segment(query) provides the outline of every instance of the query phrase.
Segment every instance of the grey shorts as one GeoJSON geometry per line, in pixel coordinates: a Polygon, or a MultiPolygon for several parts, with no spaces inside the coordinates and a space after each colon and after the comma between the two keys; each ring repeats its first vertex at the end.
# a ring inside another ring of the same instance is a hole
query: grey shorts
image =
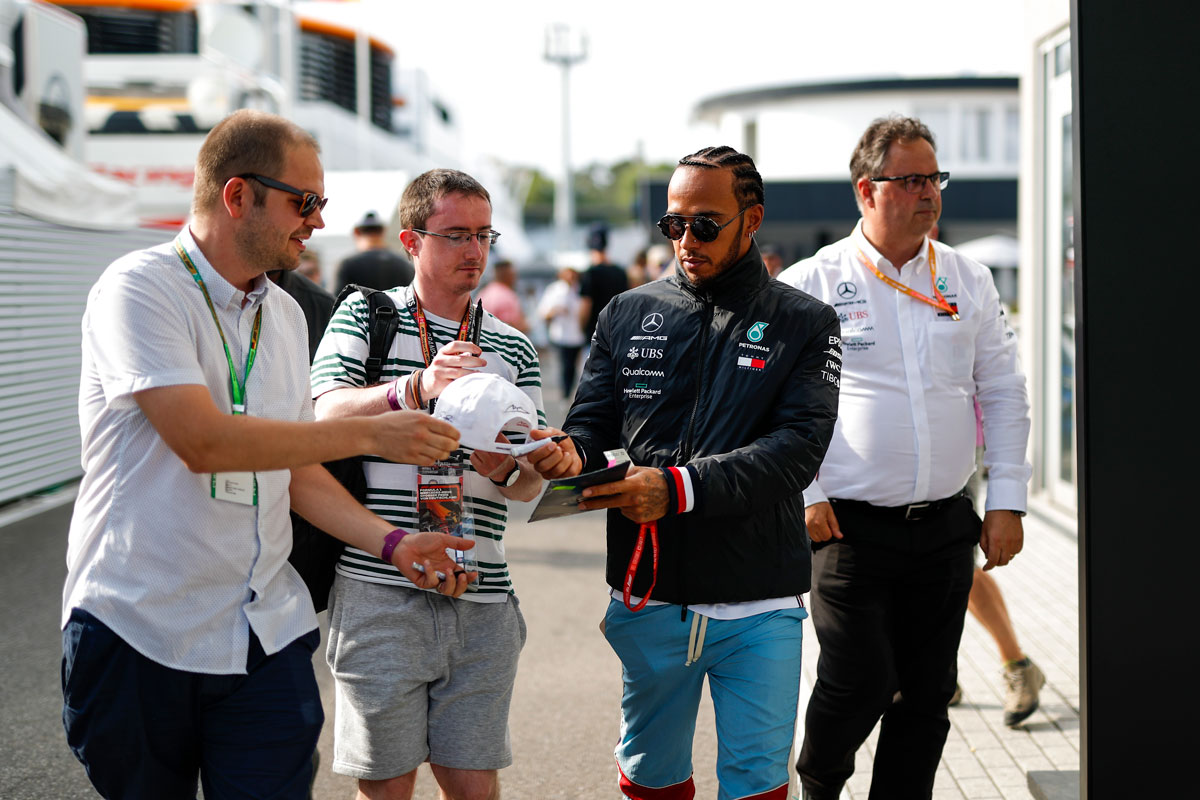
{"type": "Polygon", "coordinates": [[[507,723],[519,652],[525,643],[526,627],[514,595],[501,603],[475,603],[397,586],[375,584],[338,575],[331,592],[327,660],[337,684],[333,772],[361,779],[383,780],[407,774],[426,761],[453,769],[490,770],[507,767],[513,761],[507,723]]]}

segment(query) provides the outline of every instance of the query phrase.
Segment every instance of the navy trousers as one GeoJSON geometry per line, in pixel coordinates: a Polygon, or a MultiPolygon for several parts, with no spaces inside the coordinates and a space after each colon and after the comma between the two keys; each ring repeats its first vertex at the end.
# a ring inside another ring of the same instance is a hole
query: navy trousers
{"type": "Polygon", "coordinates": [[[319,631],[308,633],[269,657],[252,631],[245,675],[210,675],[170,669],[141,655],[94,616],[76,608],[63,632],[62,678],[64,697],[63,719],[69,744],[101,796],[114,800],[194,800],[200,780],[206,800],[249,798],[307,799],[312,772],[312,756],[324,717],[311,659],[319,640],[319,631]]]}

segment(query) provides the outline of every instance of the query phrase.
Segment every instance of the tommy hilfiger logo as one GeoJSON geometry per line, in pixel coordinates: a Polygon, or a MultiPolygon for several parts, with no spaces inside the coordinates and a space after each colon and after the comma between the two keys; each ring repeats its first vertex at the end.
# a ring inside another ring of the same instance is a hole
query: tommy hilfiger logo
{"type": "Polygon", "coordinates": [[[737,364],[739,368],[751,369],[760,371],[765,368],[765,360],[758,358],[739,356],[737,359],[737,364]]]}

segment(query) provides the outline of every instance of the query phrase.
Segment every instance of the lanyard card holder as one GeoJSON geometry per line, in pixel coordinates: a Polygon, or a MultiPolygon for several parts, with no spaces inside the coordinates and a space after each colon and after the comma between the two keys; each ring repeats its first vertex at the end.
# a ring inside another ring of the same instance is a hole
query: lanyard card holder
{"type": "MultiPolygon", "coordinates": [[[[475,527],[473,518],[466,509],[463,487],[465,467],[461,461],[440,461],[433,465],[418,467],[417,498],[419,530],[442,533],[475,540],[475,527]]],[[[478,561],[474,550],[459,550],[447,549],[447,553],[461,569],[471,572],[478,572],[478,561]]],[[[468,586],[468,590],[476,590],[480,587],[478,576],[468,586]]]]}

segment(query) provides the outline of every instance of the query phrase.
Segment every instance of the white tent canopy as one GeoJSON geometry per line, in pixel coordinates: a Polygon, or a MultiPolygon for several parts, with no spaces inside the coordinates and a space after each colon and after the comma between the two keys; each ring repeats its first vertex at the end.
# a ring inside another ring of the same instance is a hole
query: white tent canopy
{"type": "Polygon", "coordinates": [[[992,268],[1014,268],[1018,266],[1020,253],[1018,238],[1003,234],[996,234],[953,245],[955,251],[992,268]]]}
{"type": "Polygon", "coordinates": [[[11,168],[15,173],[13,205],[17,211],[32,217],[73,227],[100,230],[121,230],[137,227],[134,188],[95,173],[66,154],[38,130],[32,129],[7,107],[0,105],[0,168],[11,168]]]}

